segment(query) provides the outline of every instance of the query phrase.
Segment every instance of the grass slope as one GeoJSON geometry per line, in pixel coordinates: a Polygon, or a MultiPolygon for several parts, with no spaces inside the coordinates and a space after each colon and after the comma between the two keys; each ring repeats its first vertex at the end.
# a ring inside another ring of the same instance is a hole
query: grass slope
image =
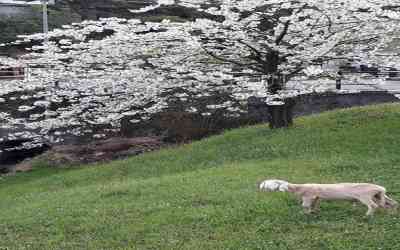
{"type": "MultiPolygon", "coordinates": [[[[195,143],[93,167],[66,170],[40,168],[30,173],[0,179],[0,249],[131,249],[345,249],[400,249],[400,218],[398,214],[379,213],[372,219],[364,218],[365,208],[347,203],[322,203],[320,215],[303,215],[296,199],[287,193],[257,193],[256,183],[266,178],[280,178],[295,182],[372,182],[384,185],[390,191],[399,191],[400,167],[400,105],[380,105],[339,111],[297,119],[292,129],[271,130],[264,125],[234,130],[195,143]]],[[[396,192],[392,196],[400,201],[400,195],[396,192]]]]}

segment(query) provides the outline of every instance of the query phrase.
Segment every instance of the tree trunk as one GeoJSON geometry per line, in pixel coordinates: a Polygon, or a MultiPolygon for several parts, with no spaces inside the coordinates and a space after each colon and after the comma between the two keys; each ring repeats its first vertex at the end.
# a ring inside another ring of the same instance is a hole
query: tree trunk
{"type": "Polygon", "coordinates": [[[268,92],[273,93],[271,94],[276,94],[278,91],[283,89],[283,84],[284,80],[282,75],[280,74],[273,74],[268,80],[268,92]]]}
{"type": "Polygon", "coordinates": [[[282,90],[286,81],[285,77],[286,76],[279,73],[274,73],[276,74],[272,74],[272,76],[268,78],[267,83],[268,81],[268,92],[275,94],[280,90],[282,90]]]}
{"type": "Polygon", "coordinates": [[[290,99],[286,99],[284,103],[280,104],[269,104],[268,107],[269,114],[270,118],[269,121],[269,125],[271,129],[278,128],[288,127],[292,125],[293,123],[293,114],[294,100],[290,99]]]}
{"type": "Polygon", "coordinates": [[[277,51],[270,51],[267,56],[268,60],[266,64],[264,65],[265,73],[270,76],[268,80],[268,91],[273,94],[277,93],[278,91],[282,89],[282,76],[278,71],[278,67],[280,63],[279,52],[277,51]]]}

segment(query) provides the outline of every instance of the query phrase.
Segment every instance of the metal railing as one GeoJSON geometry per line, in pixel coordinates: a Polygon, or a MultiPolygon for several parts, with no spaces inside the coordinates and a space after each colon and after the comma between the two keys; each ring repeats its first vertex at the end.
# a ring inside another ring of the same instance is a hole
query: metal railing
{"type": "Polygon", "coordinates": [[[28,73],[28,67],[11,67],[9,68],[0,68],[0,80],[5,80],[14,79],[23,80],[27,77],[28,73]]]}

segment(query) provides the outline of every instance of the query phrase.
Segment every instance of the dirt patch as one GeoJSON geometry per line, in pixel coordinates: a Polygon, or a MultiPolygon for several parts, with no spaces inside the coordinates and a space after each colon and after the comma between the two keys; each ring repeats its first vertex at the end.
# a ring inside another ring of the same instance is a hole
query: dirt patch
{"type": "Polygon", "coordinates": [[[160,137],[147,137],[125,138],[115,137],[106,140],[98,141],[89,144],[53,146],[50,150],[38,156],[31,159],[27,159],[13,166],[9,166],[7,173],[24,172],[30,171],[35,167],[67,167],[100,162],[108,162],[112,160],[120,159],[160,149],[160,148],[168,146],[160,137]]]}
{"type": "Polygon", "coordinates": [[[83,145],[68,145],[56,146],[41,156],[40,157],[51,163],[52,166],[61,166],[76,165],[100,162],[104,162],[136,155],[147,152],[157,150],[166,145],[159,137],[148,137],[126,138],[120,138],[116,137],[83,145]]]}

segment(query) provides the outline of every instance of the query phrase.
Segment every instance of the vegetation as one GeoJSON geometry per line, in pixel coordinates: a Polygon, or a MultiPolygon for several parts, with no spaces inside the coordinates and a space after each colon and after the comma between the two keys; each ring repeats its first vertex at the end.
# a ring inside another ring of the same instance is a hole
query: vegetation
{"type": "MultiPolygon", "coordinates": [[[[396,32],[392,27],[397,27],[399,23],[398,14],[398,9],[384,1],[336,1],[325,0],[319,1],[308,0],[292,1],[283,0],[255,1],[233,0],[229,1],[214,1],[220,4],[219,8],[209,8],[204,11],[217,15],[223,16],[224,22],[198,19],[191,25],[198,36],[193,36],[209,55],[232,65],[243,67],[263,75],[267,81],[269,93],[277,93],[284,88],[285,83],[302,72],[308,75],[318,75],[323,72],[333,73],[320,65],[330,62],[336,63],[340,60],[356,62],[361,64],[388,65],[396,66],[393,59],[394,53],[383,54],[381,51],[387,48],[393,42],[396,32]],[[389,24],[384,26],[385,35],[381,31],[381,21],[389,24]]],[[[195,0],[179,3],[184,6],[191,6],[195,0]]],[[[203,10],[205,6],[199,5],[196,10],[203,10]]]]}
{"type": "MultiPolygon", "coordinates": [[[[7,16],[0,17],[0,43],[6,43],[14,41],[17,39],[17,35],[23,35],[42,32],[42,14],[40,6],[34,6],[30,7],[26,7],[27,10],[25,15],[7,17],[7,16]]],[[[69,24],[72,22],[79,21],[80,19],[77,15],[65,9],[57,9],[49,8],[48,12],[49,16],[49,26],[50,30],[60,27],[65,24],[69,24]]]]}
{"type": "Polygon", "coordinates": [[[400,200],[397,183],[400,177],[400,155],[398,151],[400,144],[400,105],[391,104],[324,113],[320,115],[296,119],[294,128],[273,130],[263,125],[234,130],[198,142],[93,167],[66,169],[51,169],[38,166],[33,172],[2,178],[0,182],[0,247],[14,249],[280,249],[400,249],[398,234],[400,228],[399,215],[378,212],[372,220],[364,217],[365,207],[353,206],[344,202],[323,203],[319,215],[303,215],[296,199],[286,193],[258,193],[256,183],[266,178],[279,178],[295,182],[372,182],[384,185],[395,199],[400,200]]]}
{"type": "Polygon", "coordinates": [[[186,22],[187,20],[183,18],[176,16],[158,15],[160,16],[146,16],[139,18],[144,22],[160,22],[164,20],[168,20],[172,22],[186,22]]]}

